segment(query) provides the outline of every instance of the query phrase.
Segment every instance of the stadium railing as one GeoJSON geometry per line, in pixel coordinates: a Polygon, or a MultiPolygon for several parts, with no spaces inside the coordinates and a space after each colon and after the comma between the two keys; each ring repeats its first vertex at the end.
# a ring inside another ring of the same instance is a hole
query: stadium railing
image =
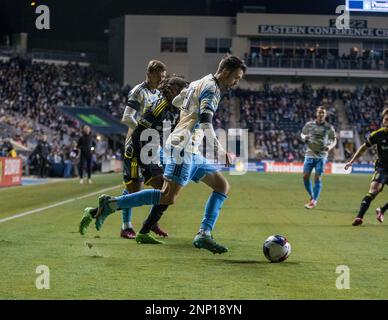
{"type": "Polygon", "coordinates": [[[295,58],[273,57],[267,58],[265,57],[260,59],[248,59],[248,67],[261,68],[290,68],[313,69],[318,69],[363,70],[374,70],[379,71],[388,70],[388,61],[383,60],[365,59],[345,59],[337,58],[333,59],[323,58],[295,58]]]}

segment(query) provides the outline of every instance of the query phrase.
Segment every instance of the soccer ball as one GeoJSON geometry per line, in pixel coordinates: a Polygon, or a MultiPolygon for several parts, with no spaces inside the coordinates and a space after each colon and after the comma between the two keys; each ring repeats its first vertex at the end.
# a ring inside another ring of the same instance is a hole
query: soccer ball
{"type": "Polygon", "coordinates": [[[265,256],[269,261],[274,262],[281,262],[286,260],[289,256],[291,252],[291,246],[287,239],[284,237],[280,235],[272,235],[266,239],[263,245],[263,252],[265,256]]]}

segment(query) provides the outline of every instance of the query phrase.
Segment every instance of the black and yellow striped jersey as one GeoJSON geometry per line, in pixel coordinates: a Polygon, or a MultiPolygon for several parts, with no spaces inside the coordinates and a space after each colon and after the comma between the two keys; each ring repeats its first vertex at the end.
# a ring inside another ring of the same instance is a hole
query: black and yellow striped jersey
{"type": "Polygon", "coordinates": [[[147,109],[138,121],[139,126],[135,130],[144,130],[144,128],[153,129],[157,130],[161,135],[163,132],[163,123],[170,121],[174,128],[179,118],[179,114],[180,110],[172,105],[165,97],[161,97],[151,105],[152,106],[147,109]]]}
{"type": "Polygon", "coordinates": [[[134,152],[132,156],[140,154],[141,148],[148,143],[140,140],[142,132],[147,129],[152,129],[156,130],[159,135],[160,139],[160,146],[163,146],[163,142],[168,138],[163,135],[169,135],[173,131],[179,120],[180,109],[174,107],[165,97],[161,96],[148,109],[144,110],[144,112],[138,120],[138,124],[131,136],[130,141],[130,146],[127,146],[134,152]],[[165,128],[166,132],[163,132],[165,128]]]}
{"type": "Polygon", "coordinates": [[[378,158],[376,162],[376,168],[382,168],[386,170],[388,170],[388,129],[386,128],[382,128],[380,129],[375,131],[371,133],[366,142],[367,147],[370,147],[376,145],[378,154],[378,158]]]}

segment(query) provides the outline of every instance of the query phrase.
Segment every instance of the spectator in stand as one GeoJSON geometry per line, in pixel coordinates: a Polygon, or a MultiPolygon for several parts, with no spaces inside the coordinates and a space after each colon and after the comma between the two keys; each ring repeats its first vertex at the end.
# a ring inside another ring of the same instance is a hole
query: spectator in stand
{"type": "Polygon", "coordinates": [[[2,156],[6,157],[15,158],[17,157],[17,153],[12,144],[10,140],[5,140],[1,148],[2,152],[1,151],[2,156]]]}
{"type": "Polygon", "coordinates": [[[47,135],[42,135],[40,140],[39,140],[38,144],[32,154],[31,157],[36,159],[37,173],[39,177],[44,178],[48,176],[49,162],[49,156],[51,151],[51,147],[47,141],[47,135]]]}
{"type": "Polygon", "coordinates": [[[84,183],[83,174],[85,163],[86,167],[88,179],[88,184],[92,184],[91,176],[92,168],[92,160],[93,152],[95,148],[95,143],[92,136],[90,127],[85,125],[83,128],[83,132],[81,137],[79,138],[77,147],[79,148],[80,152],[79,172],[80,180],[80,184],[84,183]]]}
{"type": "Polygon", "coordinates": [[[79,176],[79,172],[78,168],[80,160],[80,151],[77,146],[77,141],[72,141],[69,155],[69,159],[70,159],[72,163],[73,173],[74,176],[79,176]]]}

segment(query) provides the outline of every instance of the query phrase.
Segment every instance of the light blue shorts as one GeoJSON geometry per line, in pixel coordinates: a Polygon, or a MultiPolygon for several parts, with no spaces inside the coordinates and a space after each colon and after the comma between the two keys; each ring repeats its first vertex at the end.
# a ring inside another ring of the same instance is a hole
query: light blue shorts
{"type": "Polygon", "coordinates": [[[166,158],[166,162],[164,171],[164,175],[165,179],[169,181],[173,181],[182,186],[187,185],[191,181],[198,183],[201,179],[210,174],[214,173],[219,172],[219,169],[212,164],[205,158],[201,155],[197,154],[186,154],[184,161],[177,162],[172,156],[166,158]]]}
{"type": "Polygon", "coordinates": [[[312,158],[306,157],[304,163],[303,173],[311,173],[314,168],[315,168],[315,173],[318,175],[323,175],[323,174],[325,170],[325,165],[327,161],[327,159],[325,158],[312,158]]]}

